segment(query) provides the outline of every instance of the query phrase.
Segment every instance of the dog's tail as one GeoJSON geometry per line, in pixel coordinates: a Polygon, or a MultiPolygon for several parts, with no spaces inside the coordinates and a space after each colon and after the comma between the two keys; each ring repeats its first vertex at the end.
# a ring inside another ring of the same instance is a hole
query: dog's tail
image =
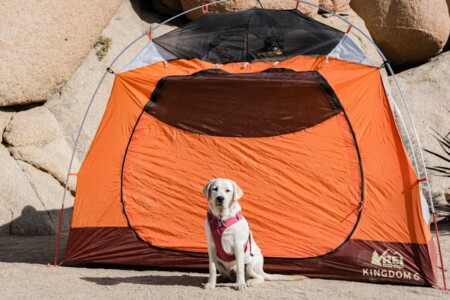
{"type": "Polygon", "coordinates": [[[289,275],[273,274],[269,274],[264,272],[263,276],[265,281],[298,281],[302,280],[307,279],[307,277],[300,275],[289,275]]]}

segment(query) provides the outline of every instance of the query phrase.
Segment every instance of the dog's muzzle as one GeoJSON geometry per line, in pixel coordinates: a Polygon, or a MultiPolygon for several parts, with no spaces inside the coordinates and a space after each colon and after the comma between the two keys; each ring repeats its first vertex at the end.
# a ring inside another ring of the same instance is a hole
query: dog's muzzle
{"type": "Polygon", "coordinates": [[[224,198],[223,196],[217,196],[216,199],[216,205],[219,206],[223,206],[224,198]]]}

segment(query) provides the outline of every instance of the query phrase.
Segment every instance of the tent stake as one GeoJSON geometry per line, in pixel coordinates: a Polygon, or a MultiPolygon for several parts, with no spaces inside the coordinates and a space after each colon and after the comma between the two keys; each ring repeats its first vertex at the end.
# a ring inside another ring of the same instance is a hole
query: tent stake
{"type": "Polygon", "coordinates": [[[436,213],[434,212],[432,213],[433,217],[433,221],[436,234],[436,238],[438,246],[439,252],[440,261],[441,265],[443,282],[444,286],[444,290],[447,291],[447,288],[445,274],[445,270],[443,260],[442,251],[440,251],[441,247],[439,235],[439,232],[436,217],[436,213]]]}
{"type": "Polygon", "coordinates": [[[63,216],[64,207],[64,203],[62,203],[59,219],[59,223],[57,237],[55,251],[54,264],[55,268],[58,264],[58,260],[60,243],[60,239],[62,226],[63,216]]]}

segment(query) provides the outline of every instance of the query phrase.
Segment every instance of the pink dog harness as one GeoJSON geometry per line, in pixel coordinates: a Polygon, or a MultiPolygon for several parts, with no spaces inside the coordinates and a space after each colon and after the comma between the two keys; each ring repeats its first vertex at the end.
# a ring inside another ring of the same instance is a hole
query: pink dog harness
{"type": "MultiPolygon", "coordinates": [[[[222,242],[222,237],[224,232],[227,228],[241,220],[243,217],[240,211],[233,217],[223,221],[217,218],[209,211],[208,212],[207,217],[211,232],[217,251],[217,255],[219,259],[226,262],[230,262],[236,260],[235,255],[231,255],[226,252],[223,247],[222,242]]],[[[247,243],[245,244],[244,251],[245,253],[249,249],[251,250],[251,241],[250,234],[247,243]]]]}

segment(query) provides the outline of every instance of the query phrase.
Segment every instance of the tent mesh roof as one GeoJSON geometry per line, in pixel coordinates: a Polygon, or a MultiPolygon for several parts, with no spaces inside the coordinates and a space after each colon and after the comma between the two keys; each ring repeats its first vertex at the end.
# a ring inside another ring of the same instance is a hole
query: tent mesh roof
{"type": "Polygon", "coordinates": [[[167,52],[175,58],[182,58],[186,59],[197,58],[214,63],[221,63],[263,61],[274,61],[286,59],[298,55],[326,55],[334,49],[344,35],[344,33],[331,27],[327,26],[304,15],[296,10],[284,10],[253,9],[245,11],[219,14],[206,14],[199,19],[154,40],[161,52],[167,52]]]}

